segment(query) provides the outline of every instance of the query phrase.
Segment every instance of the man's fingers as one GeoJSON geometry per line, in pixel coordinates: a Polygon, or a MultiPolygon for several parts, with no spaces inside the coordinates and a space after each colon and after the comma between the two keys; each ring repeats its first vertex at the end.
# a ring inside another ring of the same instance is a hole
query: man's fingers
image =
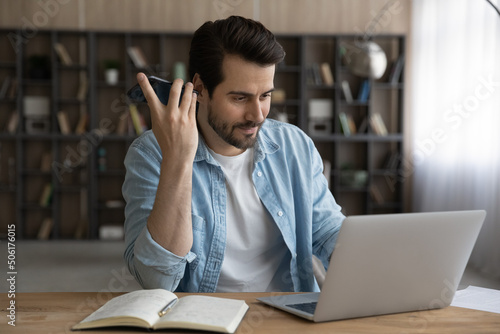
{"type": "Polygon", "coordinates": [[[181,103],[181,107],[186,109],[188,111],[190,110],[190,106],[193,98],[193,85],[191,82],[187,82],[185,85],[181,103]]]}
{"type": "Polygon", "coordinates": [[[172,84],[172,86],[170,90],[169,98],[169,102],[167,102],[173,106],[178,107],[179,105],[180,97],[182,90],[183,84],[183,80],[181,79],[175,79],[172,84]]]}

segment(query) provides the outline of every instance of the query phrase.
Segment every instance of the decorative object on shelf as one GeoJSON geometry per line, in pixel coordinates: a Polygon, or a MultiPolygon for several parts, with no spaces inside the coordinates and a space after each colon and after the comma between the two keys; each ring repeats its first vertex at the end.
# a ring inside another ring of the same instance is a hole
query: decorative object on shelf
{"type": "Polygon", "coordinates": [[[340,183],[342,186],[346,186],[350,187],[357,188],[365,187],[368,182],[368,172],[365,170],[352,169],[349,167],[343,167],[340,172],[340,183]]]}
{"type": "Polygon", "coordinates": [[[329,99],[309,99],[309,126],[308,130],[310,135],[327,135],[332,133],[333,104],[333,100],[329,99]]]}
{"type": "Polygon", "coordinates": [[[23,103],[24,117],[26,118],[25,125],[25,130],[28,134],[43,133],[48,133],[50,130],[50,122],[49,118],[50,114],[50,101],[49,97],[43,96],[25,96],[23,99],[23,103]]]}
{"type": "Polygon", "coordinates": [[[378,26],[381,19],[395,2],[395,0],[388,0],[373,18],[371,22],[369,23],[361,40],[355,40],[353,45],[346,45],[349,50],[349,56],[346,57],[346,64],[352,73],[358,76],[374,79],[380,79],[384,74],[387,67],[387,57],[383,49],[375,42],[372,39],[375,32],[375,27],[378,26]]]}
{"type": "Polygon", "coordinates": [[[175,62],[173,66],[173,79],[181,78],[185,83],[187,80],[187,73],[185,63],[183,62],[177,61],[179,62],[175,62]]]}
{"type": "Polygon", "coordinates": [[[272,108],[269,114],[268,118],[274,119],[282,122],[287,123],[289,122],[289,118],[287,113],[286,110],[286,105],[281,112],[277,107],[274,107],[272,108]]]}
{"type": "Polygon", "coordinates": [[[123,226],[113,225],[103,225],[99,227],[99,239],[102,240],[123,240],[124,236],[124,231],[123,226]]]}
{"type": "Polygon", "coordinates": [[[108,59],[103,61],[105,72],[104,71],[105,79],[106,83],[110,85],[115,85],[118,83],[119,79],[119,72],[120,62],[116,60],[112,59],[108,59]]]}
{"type": "Polygon", "coordinates": [[[32,55],[28,57],[28,75],[30,79],[41,80],[47,80],[51,78],[51,74],[50,57],[47,55],[32,55]]]}
{"type": "Polygon", "coordinates": [[[349,58],[347,62],[347,66],[352,73],[358,76],[374,79],[378,79],[382,77],[385,72],[387,65],[387,58],[383,49],[376,43],[372,41],[357,41],[352,45],[347,46],[350,51],[349,58]]]}

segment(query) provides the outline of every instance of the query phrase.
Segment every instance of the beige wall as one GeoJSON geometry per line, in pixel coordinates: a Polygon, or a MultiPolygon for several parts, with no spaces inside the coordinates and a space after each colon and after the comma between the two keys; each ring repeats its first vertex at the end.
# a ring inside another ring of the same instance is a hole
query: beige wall
{"type": "MultiPolygon", "coordinates": [[[[231,15],[241,15],[259,20],[276,33],[319,33],[364,32],[368,24],[379,9],[388,1],[386,0],[218,0],[11,0],[0,0],[0,27],[21,27],[27,29],[44,29],[48,28],[69,29],[162,31],[193,31],[205,21],[221,18],[231,15]]],[[[407,0],[396,0],[384,17],[376,32],[405,33],[409,31],[411,2],[407,0]]]]}

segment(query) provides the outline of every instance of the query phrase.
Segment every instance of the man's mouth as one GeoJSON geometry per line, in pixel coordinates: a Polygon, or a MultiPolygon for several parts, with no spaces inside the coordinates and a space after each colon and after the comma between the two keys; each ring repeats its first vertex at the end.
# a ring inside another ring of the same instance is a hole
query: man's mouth
{"type": "Polygon", "coordinates": [[[248,123],[244,124],[236,125],[235,127],[245,134],[248,135],[252,135],[257,132],[261,124],[262,123],[248,123]]]}

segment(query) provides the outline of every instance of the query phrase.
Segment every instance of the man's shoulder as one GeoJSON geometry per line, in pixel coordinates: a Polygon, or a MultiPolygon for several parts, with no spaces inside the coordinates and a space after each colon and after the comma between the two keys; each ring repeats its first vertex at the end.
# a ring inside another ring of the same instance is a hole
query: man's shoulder
{"type": "Polygon", "coordinates": [[[267,119],[263,125],[261,129],[262,134],[267,137],[272,141],[278,144],[288,143],[293,142],[297,144],[300,142],[306,143],[310,143],[311,141],[310,137],[301,129],[295,125],[288,123],[283,122],[272,119],[267,119]]]}
{"type": "Polygon", "coordinates": [[[147,155],[153,158],[157,159],[161,159],[161,151],[155,136],[152,130],[148,130],[135,139],[132,143],[130,147],[134,150],[139,152],[142,154],[147,155]]]}
{"type": "Polygon", "coordinates": [[[304,131],[295,125],[287,123],[272,119],[267,119],[264,123],[261,130],[267,135],[276,135],[280,136],[285,134],[287,135],[303,137],[307,138],[308,137],[304,132],[304,131]]]}

